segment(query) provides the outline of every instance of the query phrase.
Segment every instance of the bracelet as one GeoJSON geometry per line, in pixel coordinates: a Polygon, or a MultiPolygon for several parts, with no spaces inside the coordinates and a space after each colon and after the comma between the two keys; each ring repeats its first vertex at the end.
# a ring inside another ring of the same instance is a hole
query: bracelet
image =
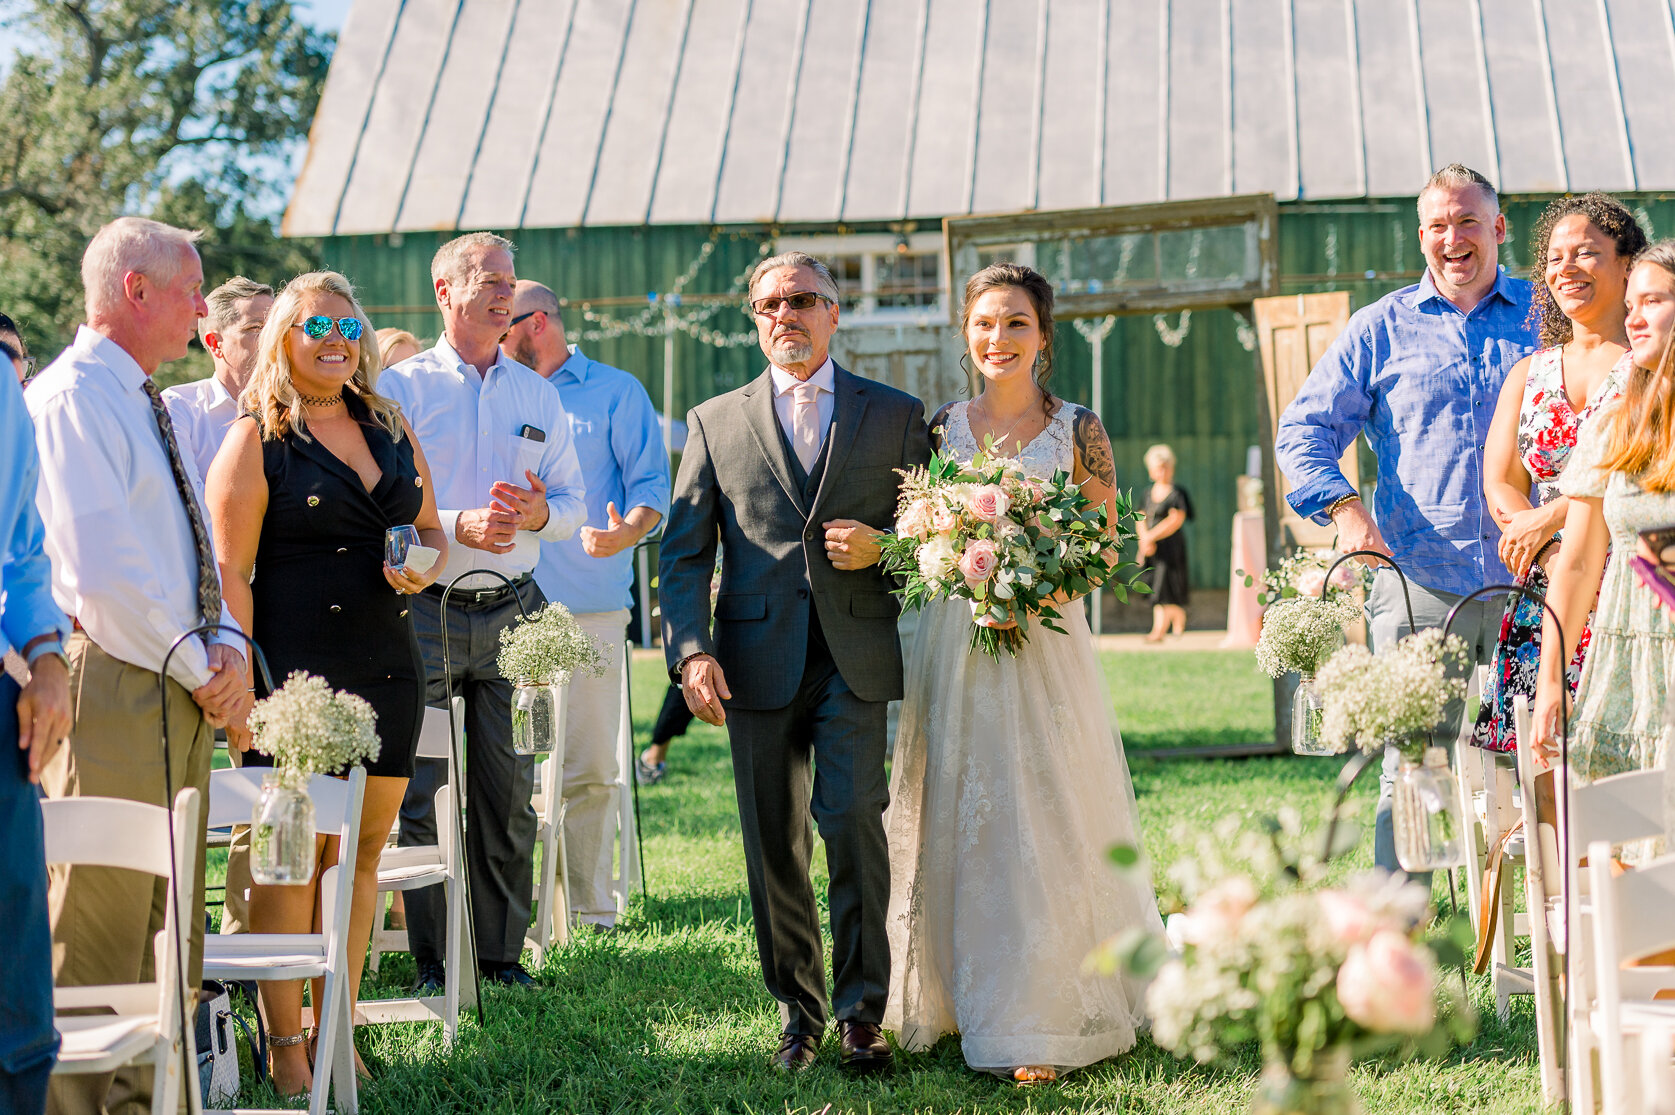
{"type": "Polygon", "coordinates": [[[1352,502],[1359,502],[1361,498],[1358,493],[1350,493],[1335,500],[1327,506],[1326,513],[1329,518],[1334,516],[1341,509],[1352,502]]]}

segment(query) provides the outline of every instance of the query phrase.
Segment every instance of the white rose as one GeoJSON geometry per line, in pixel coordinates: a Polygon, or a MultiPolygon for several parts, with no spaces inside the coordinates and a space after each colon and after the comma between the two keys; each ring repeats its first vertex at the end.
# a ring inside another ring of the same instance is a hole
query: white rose
{"type": "Polygon", "coordinates": [[[922,576],[928,581],[940,583],[948,580],[958,561],[958,554],[953,544],[947,537],[938,535],[921,545],[917,553],[918,566],[922,576]]]}

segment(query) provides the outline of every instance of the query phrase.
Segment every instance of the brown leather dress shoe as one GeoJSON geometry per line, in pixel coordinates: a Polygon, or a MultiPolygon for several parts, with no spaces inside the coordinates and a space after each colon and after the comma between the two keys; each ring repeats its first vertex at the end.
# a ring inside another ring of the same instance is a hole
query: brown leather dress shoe
{"type": "Polygon", "coordinates": [[[780,1071],[789,1073],[800,1072],[807,1069],[816,1063],[820,1039],[815,1035],[786,1032],[782,1034],[779,1047],[772,1059],[772,1067],[780,1071]]]}
{"type": "Polygon", "coordinates": [[[869,1022],[840,1020],[838,1024],[840,1040],[840,1067],[849,1072],[862,1074],[876,1072],[889,1068],[893,1061],[893,1054],[878,1024],[869,1022]]]}

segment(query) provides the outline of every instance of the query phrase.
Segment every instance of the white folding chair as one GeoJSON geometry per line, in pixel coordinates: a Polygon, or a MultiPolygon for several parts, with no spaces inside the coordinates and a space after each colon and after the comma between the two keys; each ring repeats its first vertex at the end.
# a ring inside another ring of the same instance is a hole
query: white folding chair
{"type": "MultiPolygon", "coordinates": [[[[1565,1056],[1565,1082],[1574,1112],[1593,1112],[1596,1108],[1595,1079],[1600,1043],[1594,1028],[1599,974],[1592,942],[1594,909],[1591,893],[1591,872],[1580,865],[1594,843],[1615,847],[1663,835],[1662,792],[1664,773],[1660,770],[1643,770],[1607,777],[1586,785],[1571,785],[1568,794],[1558,795],[1559,823],[1554,834],[1555,847],[1546,874],[1551,879],[1554,864],[1563,869],[1571,902],[1559,904],[1563,915],[1549,920],[1549,930],[1558,952],[1568,958],[1564,1008],[1568,1032],[1565,1056]]],[[[1645,976],[1623,974],[1638,994],[1645,984],[1645,976]]]]}
{"type": "Polygon", "coordinates": [[[188,1061],[195,1065],[191,1028],[182,1019],[196,1016],[196,995],[185,984],[183,966],[188,943],[183,919],[197,916],[197,883],[194,872],[199,810],[199,792],[189,787],[176,795],[173,813],[159,806],[121,799],[89,797],[46,800],[41,803],[47,863],[121,868],[167,878],[173,898],[165,912],[164,929],[154,937],[154,981],[145,983],[56,988],[54,994],[55,1024],[63,1039],[53,1075],[105,1074],[127,1065],[149,1065],[154,1069],[152,1112],[174,1115],[184,1095],[192,1112],[201,1110],[195,1074],[184,1071],[188,1061]],[[105,1013],[66,1016],[65,1010],[99,1009],[105,1013]]]}
{"type": "MultiPolygon", "coordinates": [[[[385,929],[378,924],[386,892],[405,892],[432,885],[445,887],[445,974],[443,995],[358,1001],[355,1005],[357,1022],[375,1023],[441,1020],[445,1047],[451,1046],[457,1033],[460,1008],[475,1006],[475,982],[464,978],[476,961],[467,952],[463,850],[459,845],[457,807],[454,787],[460,785],[450,743],[449,713],[444,709],[425,708],[417,752],[419,758],[447,760],[448,779],[434,795],[437,845],[384,848],[378,869],[378,892],[369,967],[376,974],[381,952],[409,950],[409,938],[406,929],[385,929]]],[[[457,697],[453,699],[455,721],[463,726],[464,701],[457,697]]]]}
{"type": "Polygon", "coordinates": [[[1622,967],[1675,947],[1675,856],[1663,856],[1616,875],[1611,860],[1612,844],[1597,840],[1588,846],[1593,958],[1591,963],[1594,1001],[1588,1013],[1591,1033],[1598,1047],[1600,1085],[1605,1111],[1615,1115],[1641,1115],[1653,1097],[1641,1092],[1642,1071],[1629,1071],[1628,1048],[1645,1041],[1650,1061],[1669,1063],[1669,1034],[1675,1027],[1675,1001],[1652,999],[1655,991],[1675,986],[1675,967],[1622,967]]]}
{"type": "MultiPolygon", "coordinates": [[[[271,981],[324,978],[322,1001],[314,1004],[313,1017],[316,1029],[314,1086],[308,1109],[312,1115],[326,1115],[330,1096],[341,1115],[353,1115],[358,1111],[347,951],[353,882],[366,775],[364,769],[356,765],[346,781],[317,774],[309,782],[317,834],[339,837],[339,860],[319,879],[321,933],[282,934],[252,933],[208,936],[205,946],[204,971],[205,979],[271,981]]],[[[219,826],[249,819],[261,788],[263,768],[213,770],[210,785],[209,825],[219,826]]]]}
{"type": "Polygon", "coordinates": [[[566,748],[568,689],[568,685],[560,688],[558,706],[555,711],[555,749],[539,763],[530,802],[537,818],[536,843],[540,851],[535,900],[535,921],[527,933],[524,944],[533,951],[533,964],[539,969],[548,950],[569,942],[571,906],[563,826],[564,806],[562,790],[566,748]]]}

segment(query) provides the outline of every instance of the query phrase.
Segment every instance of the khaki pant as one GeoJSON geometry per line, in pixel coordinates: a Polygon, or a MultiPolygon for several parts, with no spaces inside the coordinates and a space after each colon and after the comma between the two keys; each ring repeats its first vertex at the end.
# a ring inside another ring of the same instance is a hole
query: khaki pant
{"type": "Polygon", "coordinates": [[[602,677],[578,672],[569,682],[562,794],[565,804],[563,825],[567,858],[566,869],[574,918],[585,924],[615,925],[617,908],[612,886],[617,817],[616,810],[619,770],[617,749],[622,709],[622,669],[628,609],[575,615],[578,625],[598,642],[607,666],[602,677]]]}
{"type": "MultiPolygon", "coordinates": [[[[172,787],[165,787],[157,674],[112,658],[77,631],[68,644],[73,720],[70,740],[42,774],[47,797],[109,796],[167,806],[172,793],[191,785],[207,796],[213,735],[189,692],[176,681],[167,683],[172,787]]],[[[54,981],[58,987],[142,982],[154,978],[153,938],[163,927],[168,891],[164,880],[121,869],[53,866],[49,870],[49,913],[52,925],[54,981]]],[[[151,1072],[130,1067],[113,1074],[53,1077],[48,1110],[55,1115],[137,1115],[150,1107],[151,1072]]],[[[195,843],[196,898],[180,913],[190,933],[189,987],[201,982],[204,925],[201,892],[205,854],[205,812],[201,812],[195,843]]]]}
{"type": "MultiPolygon", "coordinates": [[[[249,892],[252,882],[250,871],[250,826],[236,825],[232,828],[227,860],[223,911],[220,932],[224,934],[249,933],[249,892]]],[[[245,753],[234,747],[228,747],[228,754],[233,768],[242,768],[245,753]]]]}

